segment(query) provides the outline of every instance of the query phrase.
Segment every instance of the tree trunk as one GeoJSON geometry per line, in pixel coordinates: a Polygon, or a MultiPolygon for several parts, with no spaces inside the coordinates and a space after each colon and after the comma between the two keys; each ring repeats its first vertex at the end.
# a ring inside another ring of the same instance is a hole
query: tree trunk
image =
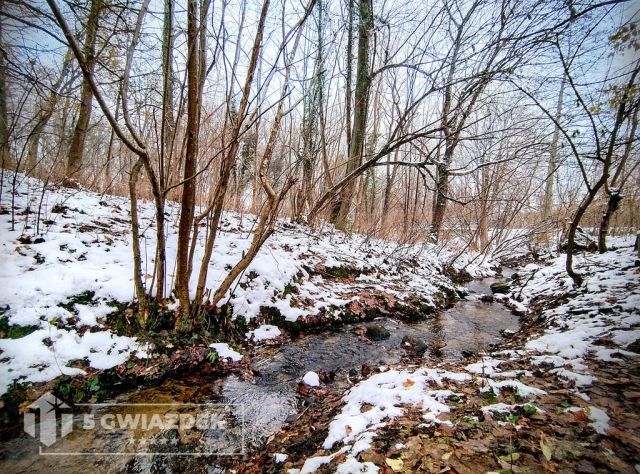
{"type": "MultiPolygon", "coordinates": [[[[437,176],[435,193],[432,211],[432,221],[430,231],[430,239],[433,243],[437,243],[439,239],[447,204],[447,197],[449,189],[449,167],[448,158],[445,158],[444,161],[436,166],[436,172],[437,176]]],[[[450,153],[445,152],[445,157],[450,153]]]]}
{"type": "Polygon", "coordinates": [[[432,220],[429,232],[429,238],[433,243],[437,243],[439,238],[441,229],[444,219],[449,193],[449,179],[450,173],[449,168],[454,156],[454,151],[458,144],[466,120],[471,112],[480,93],[487,84],[488,78],[479,76],[479,81],[474,84],[470,90],[476,89],[469,95],[470,99],[466,107],[459,103],[453,113],[453,94],[454,80],[456,73],[466,25],[473,15],[480,2],[474,1],[460,23],[455,22],[457,31],[453,46],[453,50],[445,87],[441,124],[444,136],[445,149],[443,159],[436,165],[436,187],[432,210],[432,220]]]}
{"type": "MultiPolygon", "coordinates": [[[[480,170],[481,176],[480,205],[480,214],[478,223],[477,234],[480,252],[485,252],[485,251],[489,245],[490,240],[489,231],[489,209],[488,202],[490,194],[490,187],[489,171],[488,167],[484,167],[480,170]]],[[[485,155],[481,156],[481,164],[484,164],[485,155]]]]}
{"type": "Polygon", "coordinates": [[[567,243],[565,268],[568,274],[577,286],[581,285],[583,280],[582,276],[575,272],[573,268],[573,260],[575,249],[575,236],[581,220],[584,214],[592,202],[598,192],[606,182],[608,172],[605,171],[602,178],[598,181],[581,202],[577,209],[573,219],[570,224],[567,236],[567,243]]]}
{"type": "Polygon", "coordinates": [[[137,317],[138,322],[144,330],[148,317],[148,302],[142,279],[142,269],[140,245],[139,223],[137,209],[137,197],[136,186],[143,163],[142,159],[138,158],[131,171],[129,182],[130,209],[131,217],[132,239],[132,246],[134,269],[134,285],[139,306],[137,317]]]}
{"type": "MultiPolygon", "coordinates": [[[[588,187],[588,193],[582,201],[577,210],[569,228],[567,246],[567,253],[565,266],[567,273],[572,279],[575,285],[580,286],[583,280],[582,276],[575,272],[573,268],[573,259],[575,247],[575,235],[581,219],[601,188],[607,185],[613,157],[617,142],[617,136],[621,126],[628,117],[627,105],[630,103],[630,92],[640,69],[636,67],[634,70],[621,98],[618,105],[615,120],[612,127],[606,152],[602,158],[601,154],[602,168],[602,172],[600,177],[593,187],[588,187]]],[[[634,104],[634,117],[636,117],[638,105],[634,104]]],[[[598,155],[602,152],[598,146],[598,155]]]]}
{"type": "MultiPolygon", "coordinates": [[[[560,133],[560,128],[556,125],[550,146],[550,150],[545,187],[545,192],[543,204],[543,221],[548,221],[552,214],[554,190],[553,185],[557,166],[558,145],[560,133]]],[[[560,122],[562,112],[564,93],[566,82],[566,75],[563,75],[559,93],[555,117],[556,122],[560,122]]],[[[548,242],[549,233],[545,232],[546,237],[548,242]]]]}
{"type": "MultiPolygon", "coordinates": [[[[73,133],[67,158],[67,164],[65,176],[66,180],[72,180],[76,178],[82,167],[83,156],[86,137],[92,110],[92,103],[93,95],[91,86],[85,78],[82,82],[79,113],[73,133]]],[[[87,18],[86,37],[83,52],[89,74],[93,74],[96,62],[95,53],[95,48],[99,18],[102,7],[102,0],[91,0],[90,12],[87,18]]]]}
{"type": "Polygon", "coordinates": [[[232,119],[232,128],[230,132],[230,142],[220,167],[219,178],[210,207],[213,213],[210,219],[209,232],[199,273],[196,297],[197,304],[201,304],[205,289],[209,263],[211,258],[221,216],[232,168],[234,166],[239,146],[240,133],[246,117],[250,93],[255,73],[259,60],[258,56],[261,48],[267,14],[269,8],[270,0],[263,0],[261,12],[253,45],[239,108],[237,114],[232,119]]]}
{"type": "Polygon", "coordinates": [[[354,0],[348,0],[347,41],[346,75],[345,100],[345,109],[346,131],[347,149],[350,149],[351,144],[352,122],[352,105],[353,83],[352,75],[353,67],[353,61],[354,15],[354,0]]]}
{"type": "Polygon", "coordinates": [[[599,253],[605,253],[607,250],[607,246],[606,242],[609,231],[611,218],[618,209],[620,204],[624,198],[619,189],[611,189],[608,195],[607,207],[602,216],[599,229],[598,240],[598,247],[599,253]]]}
{"type": "Polygon", "coordinates": [[[189,283],[190,274],[188,270],[189,264],[189,244],[195,205],[197,148],[199,125],[199,82],[197,20],[197,5],[196,0],[188,0],[187,45],[188,49],[187,68],[187,136],[183,180],[184,178],[181,203],[181,210],[178,231],[176,280],[176,293],[180,303],[180,311],[176,324],[176,331],[187,331],[191,329],[189,283]]]}
{"type": "Polygon", "coordinates": [[[619,165],[611,181],[611,184],[606,187],[608,198],[607,208],[603,214],[599,228],[598,243],[598,249],[601,254],[607,251],[607,246],[606,242],[609,231],[611,217],[618,210],[619,206],[623,199],[622,189],[625,181],[624,174],[627,161],[633,148],[638,122],[638,109],[636,109],[631,120],[631,129],[629,133],[627,142],[619,165]]]}
{"type": "Polygon", "coordinates": [[[61,70],[60,76],[52,86],[51,91],[47,97],[41,101],[35,120],[35,125],[28,139],[27,162],[26,172],[32,176],[38,163],[38,153],[40,140],[42,133],[53,113],[60,98],[60,92],[65,80],[71,69],[71,62],[73,58],[73,52],[69,49],[64,58],[61,70]]]}
{"type": "MultiPolygon", "coordinates": [[[[393,185],[395,181],[396,175],[399,168],[398,166],[394,166],[392,171],[390,164],[386,164],[386,181],[383,201],[381,215],[382,215],[381,220],[382,220],[381,225],[382,229],[386,231],[386,226],[389,218],[391,199],[391,193],[393,185]]],[[[393,161],[398,161],[398,151],[396,150],[393,161]]]]}
{"type": "Polygon", "coordinates": [[[324,8],[322,0],[318,0],[317,4],[318,20],[317,55],[315,59],[313,78],[305,101],[302,136],[303,143],[302,158],[302,181],[296,201],[295,212],[295,217],[300,219],[307,209],[313,189],[313,173],[319,150],[319,135],[323,133],[319,121],[320,102],[323,98],[322,90],[324,86],[323,77],[323,12],[324,8]]]}
{"type": "MultiPolygon", "coordinates": [[[[10,156],[8,130],[7,97],[7,89],[5,67],[5,52],[4,47],[5,43],[2,28],[2,19],[0,16],[0,162],[3,168],[7,165],[10,156]]],[[[4,5],[4,1],[0,0],[0,11],[3,11],[4,5]]]]}
{"type": "Polygon", "coordinates": [[[160,141],[161,139],[160,155],[159,178],[162,188],[166,188],[168,183],[168,169],[171,153],[173,146],[173,137],[175,128],[173,112],[173,95],[174,87],[172,62],[173,60],[173,28],[174,6],[173,0],[164,0],[163,31],[162,51],[163,89],[161,132],[160,141]]]}
{"type": "MultiPolygon", "coordinates": [[[[345,176],[349,175],[362,164],[363,151],[366,133],[368,107],[371,78],[369,67],[369,49],[370,37],[373,31],[373,9],[371,0],[359,0],[359,29],[357,66],[354,105],[353,127],[345,176]]],[[[334,223],[338,229],[346,230],[348,226],[348,215],[352,205],[353,195],[356,184],[354,180],[346,184],[341,191],[339,211],[335,217],[334,223]]]]}

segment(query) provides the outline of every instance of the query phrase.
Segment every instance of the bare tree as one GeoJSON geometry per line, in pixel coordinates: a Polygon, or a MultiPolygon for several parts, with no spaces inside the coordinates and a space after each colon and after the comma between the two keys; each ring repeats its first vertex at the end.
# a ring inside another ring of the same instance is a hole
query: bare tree
{"type": "MultiPolygon", "coordinates": [[[[65,175],[67,179],[74,179],[81,170],[87,131],[91,117],[93,94],[91,87],[86,78],[82,82],[80,100],[80,104],[78,116],[72,137],[67,159],[67,163],[65,175]]],[[[83,53],[86,63],[86,67],[89,73],[93,74],[97,60],[95,53],[98,27],[101,13],[104,7],[103,0],[91,0],[90,7],[86,20],[86,31],[83,49],[83,53]]]]}
{"type": "MultiPolygon", "coordinates": [[[[353,128],[350,133],[349,149],[345,175],[347,176],[359,167],[362,163],[366,133],[371,79],[370,63],[369,59],[370,39],[373,32],[373,5],[371,0],[359,0],[358,5],[359,18],[358,27],[358,39],[356,81],[354,96],[353,128]]],[[[348,227],[347,217],[351,208],[355,186],[355,180],[351,180],[343,186],[337,199],[340,204],[338,211],[332,218],[337,228],[344,230],[348,227]]]]}
{"type": "Polygon", "coordinates": [[[199,92],[200,72],[198,61],[198,29],[197,6],[196,0],[188,0],[187,45],[188,49],[187,66],[187,134],[186,151],[184,163],[184,179],[182,191],[181,210],[178,231],[176,282],[176,294],[180,302],[180,314],[176,323],[176,328],[180,331],[190,330],[191,326],[190,322],[189,267],[189,244],[195,205],[196,183],[195,176],[196,170],[200,109],[201,105],[199,92]]]}
{"type": "MultiPolygon", "coordinates": [[[[9,131],[7,107],[7,93],[6,70],[6,59],[5,44],[4,40],[2,18],[0,18],[0,158],[3,169],[7,163],[10,156],[9,145],[9,131]]],[[[0,11],[4,10],[4,0],[0,0],[0,11]]]]}

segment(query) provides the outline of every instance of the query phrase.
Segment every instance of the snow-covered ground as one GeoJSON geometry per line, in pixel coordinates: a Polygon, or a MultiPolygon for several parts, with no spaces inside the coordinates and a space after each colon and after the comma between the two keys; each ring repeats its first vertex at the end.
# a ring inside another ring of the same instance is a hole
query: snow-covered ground
{"type": "MultiPolygon", "coordinates": [[[[7,324],[14,326],[35,326],[35,331],[19,339],[0,339],[0,394],[14,381],[46,381],[62,374],[80,374],[83,370],[67,366],[74,360],[83,360],[95,369],[105,369],[123,363],[131,354],[146,355],[135,339],[114,334],[102,325],[105,316],[115,309],[109,303],[133,301],[131,236],[129,226],[129,201],[125,198],[98,194],[90,191],[51,186],[44,189],[41,181],[17,174],[15,191],[12,186],[14,174],[5,170],[2,188],[0,222],[0,311],[7,324]],[[11,205],[15,212],[15,227],[11,228],[11,205]],[[87,297],[77,301],[82,293],[87,297]]],[[[455,287],[441,272],[443,263],[451,255],[434,247],[403,246],[359,235],[347,236],[330,228],[321,231],[282,221],[226,299],[233,307],[234,315],[251,320],[258,316],[263,306],[275,307],[289,321],[315,315],[327,308],[339,308],[330,312],[339,318],[340,308],[378,291],[401,302],[415,294],[426,306],[437,307],[438,293],[455,287]],[[349,281],[331,277],[332,268],[346,267],[354,275],[349,281]]],[[[249,246],[254,217],[230,212],[224,214],[208,272],[207,287],[215,289],[249,246]]],[[[152,282],[155,243],[154,214],[152,203],[139,200],[144,281],[152,282]]],[[[167,201],[167,284],[171,288],[174,278],[177,237],[178,205],[167,201]]],[[[277,328],[262,327],[246,335],[255,341],[278,336],[277,328]]],[[[203,251],[202,231],[195,255],[191,289],[195,292],[199,264],[203,251]]],[[[472,275],[490,274],[490,262],[465,266],[472,275]]]]}
{"type": "Polygon", "coordinates": [[[557,258],[548,266],[527,265],[522,273],[522,280],[528,282],[520,292],[512,293],[511,297],[519,299],[521,304],[527,305],[539,298],[561,302],[554,305],[543,313],[547,328],[541,336],[529,340],[525,347],[528,352],[536,354],[535,363],[547,363],[556,367],[555,372],[560,376],[574,380],[577,386],[593,384],[592,376],[585,372],[585,358],[592,357],[608,362],[615,362],[620,356],[633,357],[638,355],[625,349],[640,338],[640,272],[634,265],[636,258],[633,251],[631,239],[610,239],[610,247],[615,249],[604,254],[586,253],[577,256],[576,269],[587,277],[582,287],[574,290],[571,279],[565,274],[563,257],[557,258]]]}
{"type": "MultiPolygon", "coordinates": [[[[537,398],[547,395],[542,386],[566,386],[585,402],[580,405],[566,408],[567,412],[584,412],[594,432],[603,435],[610,429],[610,418],[606,407],[596,405],[582,390],[587,386],[597,383],[597,372],[590,370],[589,359],[609,364],[640,357],[627,349],[629,345],[640,340],[640,270],[633,265],[636,259],[630,239],[611,239],[610,246],[615,249],[602,255],[589,253],[577,255],[575,268],[586,277],[583,286],[576,288],[564,271],[565,255],[558,256],[549,266],[529,265],[520,274],[522,284],[509,295],[510,301],[524,311],[544,301],[541,317],[546,328],[530,337],[522,349],[506,350],[484,356],[479,362],[459,366],[457,370],[441,368],[419,368],[408,370],[381,368],[382,372],[374,375],[352,387],[343,398],[344,406],[331,423],[320,454],[307,459],[300,469],[289,469],[290,474],[310,472],[343,453],[347,456],[347,463],[358,463],[357,454],[369,448],[380,429],[412,408],[422,410],[424,423],[451,423],[441,416],[451,411],[446,399],[457,393],[442,388],[443,381],[448,381],[448,387],[472,384],[484,392],[492,391],[497,396],[503,388],[509,388],[535,407],[537,398]],[[541,368],[545,376],[539,380],[531,372],[541,368]]],[[[512,413],[526,405],[489,402],[481,412],[512,413]]],[[[362,472],[377,472],[380,466],[370,465],[362,472]]]]}

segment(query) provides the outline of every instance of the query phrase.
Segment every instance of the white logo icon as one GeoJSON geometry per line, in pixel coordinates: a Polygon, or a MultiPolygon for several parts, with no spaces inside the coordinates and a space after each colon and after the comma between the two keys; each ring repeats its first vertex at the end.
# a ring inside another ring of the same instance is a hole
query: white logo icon
{"type": "MultiPolygon", "coordinates": [[[[29,411],[25,412],[24,417],[24,431],[33,437],[37,437],[36,432],[36,411],[40,411],[39,420],[40,441],[48,447],[55,443],[57,439],[58,411],[64,409],[69,409],[70,407],[50,393],[48,391],[28,407],[29,411]]],[[[61,421],[60,438],[64,437],[73,430],[73,415],[69,413],[61,413],[60,419],[61,421]]]]}

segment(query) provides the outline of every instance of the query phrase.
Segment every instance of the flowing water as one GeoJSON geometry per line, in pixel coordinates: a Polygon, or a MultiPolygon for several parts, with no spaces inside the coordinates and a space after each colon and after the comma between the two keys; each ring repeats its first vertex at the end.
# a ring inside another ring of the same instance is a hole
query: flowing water
{"type": "MultiPolygon", "coordinates": [[[[425,358],[461,358],[463,351],[478,352],[501,340],[500,330],[518,330],[519,319],[499,303],[486,303],[479,300],[480,294],[490,294],[489,285],[497,280],[486,279],[472,281],[466,288],[468,295],[449,309],[425,321],[406,323],[380,317],[374,323],[387,329],[391,335],[382,341],[368,341],[354,333],[354,325],[347,325],[335,331],[301,336],[279,347],[260,348],[250,364],[256,375],[252,381],[233,374],[218,379],[191,374],[181,379],[168,379],[158,386],[146,387],[121,394],[109,403],[130,404],[124,409],[128,413],[137,410],[141,412],[154,403],[154,413],[166,414],[190,408],[177,409],[174,404],[229,404],[223,413],[218,405],[208,408],[232,435],[227,444],[239,443],[243,439],[248,449],[255,448],[304,407],[305,399],[297,393],[298,382],[307,371],[323,372],[331,375],[331,387],[336,390],[346,389],[353,384],[351,379],[358,376],[363,365],[376,366],[397,363],[407,354],[401,342],[406,335],[426,343],[425,358]]],[[[138,434],[117,430],[97,430],[93,432],[74,430],[46,452],[130,452],[120,456],[39,456],[39,442],[26,434],[2,443],[0,450],[0,469],[4,472],[27,472],[84,473],[88,470],[102,472],[155,472],[176,469],[165,455],[134,456],[129,453],[140,449],[136,442],[145,441],[151,452],[175,452],[187,446],[185,440],[168,439],[167,433],[138,434]],[[65,447],[55,449],[61,443],[65,447]]],[[[180,456],[179,471],[187,471],[192,463],[210,462],[209,472],[215,472],[215,459],[180,456]]],[[[208,437],[215,447],[220,433],[210,430],[200,437],[208,437]]],[[[89,412],[98,415],[108,409],[111,414],[115,408],[93,407],[89,412]]]]}

